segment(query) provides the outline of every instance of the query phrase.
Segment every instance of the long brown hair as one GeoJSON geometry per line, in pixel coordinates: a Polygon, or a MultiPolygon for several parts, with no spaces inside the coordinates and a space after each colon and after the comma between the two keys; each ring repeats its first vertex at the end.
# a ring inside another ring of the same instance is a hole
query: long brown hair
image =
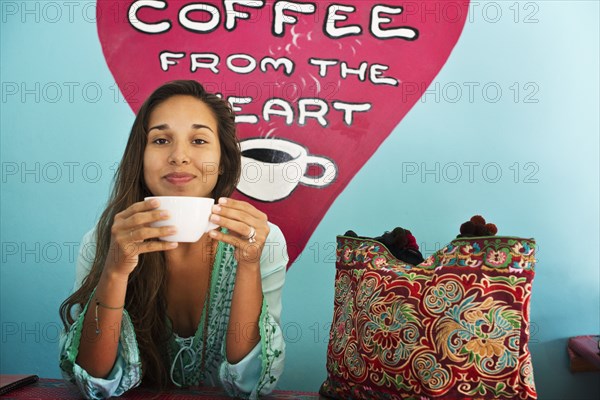
{"type": "MultiPolygon", "coordinates": [[[[213,192],[214,199],[231,195],[238,182],[241,170],[241,157],[239,144],[236,135],[235,116],[229,104],[214,94],[206,92],[202,85],[193,80],[181,80],[166,83],[154,91],[142,105],[135,118],[123,156],[115,176],[112,192],[107,205],[98,222],[96,229],[96,250],[90,273],[84,280],[81,287],[63,302],[60,307],[60,315],[66,330],[74,321],[72,310],[74,306],[84,307],[98,283],[106,261],[111,239],[111,228],[116,214],[151,195],[143,179],[143,160],[147,139],[148,120],[154,108],[172,96],[181,95],[193,96],[208,105],[218,122],[218,131],[221,153],[219,177],[213,192]]],[[[164,388],[167,384],[167,367],[168,361],[167,342],[171,334],[168,327],[166,313],[166,271],[164,254],[159,252],[140,254],[138,265],[131,274],[128,281],[125,306],[132,320],[141,355],[143,378],[144,383],[164,388]]]]}

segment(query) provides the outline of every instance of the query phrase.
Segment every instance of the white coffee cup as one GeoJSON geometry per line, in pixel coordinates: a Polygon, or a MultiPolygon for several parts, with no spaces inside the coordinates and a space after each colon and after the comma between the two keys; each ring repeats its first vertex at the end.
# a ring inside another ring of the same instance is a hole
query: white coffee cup
{"type": "Polygon", "coordinates": [[[174,242],[197,242],[203,234],[219,226],[209,221],[215,199],[200,197],[174,196],[154,196],[152,197],[146,197],[145,200],[157,199],[160,203],[158,210],[165,210],[169,212],[169,219],[158,221],[151,224],[152,227],[173,226],[177,227],[177,232],[173,235],[161,237],[160,240],[174,242]]]}
{"type": "Polygon", "coordinates": [[[290,195],[299,184],[311,187],[320,188],[327,186],[334,181],[337,175],[337,168],[334,162],[327,157],[310,155],[305,147],[293,141],[277,138],[252,138],[240,141],[242,168],[241,176],[237,188],[240,192],[251,198],[262,201],[271,202],[281,200],[290,195]],[[320,166],[324,172],[319,176],[306,176],[307,167],[312,164],[320,166]]]}

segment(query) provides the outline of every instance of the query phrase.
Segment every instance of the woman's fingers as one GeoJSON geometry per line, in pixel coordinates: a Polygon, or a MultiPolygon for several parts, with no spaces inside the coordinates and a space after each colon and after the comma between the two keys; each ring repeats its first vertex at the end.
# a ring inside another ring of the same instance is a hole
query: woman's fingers
{"type": "Polygon", "coordinates": [[[152,223],[168,219],[170,214],[165,210],[159,210],[155,208],[159,206],[158,200],[154,199],[146,201],[140,202],[134,204],[121,213],[116,216],[112,234],[122,241],[129,242],[141,242],[145,240],[171,235],[176,233],[176,228],[171,226],[161,227],[150,227],[152,223]]]}
{"type": "Polygon", "coordinates": [[[122,274],[130,274],[137,266],[140,254],[159,251],[165,251],[177,248],[178,243],[155,240],[147,240],[171,235],[177,232],[174,226],[150,227],[153,222],[168,219],[168,212],[156,209],[160,204],[158,200],[153,199],[147,201],[137,202],[115,216],[111,230],[112,239],[109,251],[110,255],[106,267],[122,274]]]}
{"type": "Polygon", "coordinates": [[[160,204],[159,199],[149,199],[151,200],[146,200],[134,203],[126,209],[117,214],[116,217],[126,219],[137,213],[151,210],[157,208],[160,204]]]}
{"type": "Polygon", "coordinates": [[[137,244],[139,245],[138,254],[151,252],[162,251],[172,250],[178,246],[178,242],[170,242],[157,240],[148,241],[137,244]]]}
{"type": "Polygon", "coordinates": [[[218,202],[217,207],[221,207],[223,209],[237,214],[238,215],[243,215],[245,214],[261,220],[267,220],[267,215],[261,211],[255,208],[254,206],[247,202],[228,198],[220,198],[218,202]]]}
{"type": "Polygon", "coordinates": [[[257,242],[250,242],[239,237],[229,234],[225,234],[217,230],[209,231],[209,234],[213,239],[227,243],[235,247],[239,253],[238,261],[242,260],[246,262],[259,262],[262,251],[263,242],[255,241],[257,242]]]}
{"type": "Polygon", "coordinates": [[[164,210],[151,210],[137,213],[131,216],[125,220],[125,226],[129,228],[133,228],[146,225],[155,222],[162,220],[168,219],[169,215],[168,211],[164,210]]]}
{"type": "Polygon", "coordinates": [[[260,237],[264,240],[268,232],[267,216],[262,212],[250,204],[245,202],[227,198],[221,198],[217,205],[213,206],[213,214],[211,217],[211,221],[236,233],[241,237],[247,239],[252,234],[254,228],[255,238],[260,237]]]}
{"type": "Polygon", "coordinates": [[[217,203],[223,205],[227,205],[227,207],[235,209],[245,210],[252,209],[256,210],[256,208],[249,203],[248,202],[234,199],[232,198],[222,197],[218,199],[217,203]]]}
{"type": "Polygon", "coordinates": [[[212,238],[233,245],[236,249],[236,257],[239,262],[255,263],[260,262],[263,247],[270,230],[266,214],[257,209],[247,202],[226,198],[221,198],[213,208],[213,215],[211,215],[211,221],[228,230],[228,234],[217,230],[214,230],[209,233],[212,238]]]}
{"type": "Polygon", "coordinates": [[[260,225],[253,221],[249,218],[245,218],[243,222],[234,218],[237,216],[233,216],[229,213],[224,212],[226,213],[214,214],[211,216],[210,220],[221,227],[226,228],[231,232],[235,232],[243,239],[248,239],[253,232],[254,228],[254,240],[256,240],[258,236],[262,236],[258,229],[255,225],[260,225]]]}
{"type": "Polygon", "coordinates": [[[133,228],[127,233],[126,231],[124,234],[128,240],[135,242],[142,242],[148,239],[152,239],[160,237],[173,235],[177,232],[176,228],[172,226],[156,227],[147,227],[143,226],[141,227],[133,228]]]}
{"type": "Polygon", "coordinates": [[[178,247],[178,242],[170,242],[155,240],[140,242],[130,242],[122,243],[119,247],[119,251],[112,253],[111,260],[119,269],[125,268],[126,272],[129,273],[134,269],[137,264],[138,257],[140,254],[159,251],[166,251],[174,249],[178,247]]]}

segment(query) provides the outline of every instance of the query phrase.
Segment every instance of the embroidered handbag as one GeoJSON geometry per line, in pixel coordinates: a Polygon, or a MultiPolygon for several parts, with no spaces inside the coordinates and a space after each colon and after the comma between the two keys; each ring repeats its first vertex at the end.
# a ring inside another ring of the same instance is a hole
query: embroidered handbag
{"type": "Polygon", "coordinates": [[[454,240],[415,267],[399,261],[379,242],[369,239],[338,236],[337,247],[334,310],[327,355],[327,377],[320,390],[321,395],[337,399],[369,400],[384,399],[537,399],[529,349],[529,306],[535,259],[535,243],[533,239],[494,236],[454,240]]]}

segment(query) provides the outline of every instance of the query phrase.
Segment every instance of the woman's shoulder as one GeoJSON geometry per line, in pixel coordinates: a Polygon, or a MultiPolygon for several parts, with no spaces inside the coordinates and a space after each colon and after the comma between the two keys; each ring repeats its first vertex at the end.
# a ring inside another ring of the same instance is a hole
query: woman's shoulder
{"type": "Polygon", "coordinates": [[[83,236],[80,243],[79,254],[84,257],[88,260],[92,260],[95,255],[96,246],[97,240],[97,227],[95,226],[87,231],[83,236]]]}
{"type": "Polygon", "coordinates": [[[97,233],[97,226],[94,226],[85,233],[84,234],[82,239],[81,244],[87,243],[94,242],[96,241],[97,233]]]}
{"type": "Polygon", "coordinates": [[[285,238],[283,233],[279,227],[275,224],[269,221],[268,220],[268,224],[270,231],[267,237],[266,242],[274,242],[285,243],[285,238]]]}
{"type": "Polygon", "coordinates": [[[261,273],[264,275],[286,267],[289,260],[287,249],[287,244],[283,233],[277,225],[271,222],[268,222],[270,230],[264,245],[261,257],[261,273]]]}
{"type": "Polygon", "coordinates": [[[95,256],[96,250],[96,236],[97,238],[96,226],[84,234],[81,240],[79,250],[79,255],[76,263],[74,291],[81,286],[86,276],[90,273],[95,256]]]}

